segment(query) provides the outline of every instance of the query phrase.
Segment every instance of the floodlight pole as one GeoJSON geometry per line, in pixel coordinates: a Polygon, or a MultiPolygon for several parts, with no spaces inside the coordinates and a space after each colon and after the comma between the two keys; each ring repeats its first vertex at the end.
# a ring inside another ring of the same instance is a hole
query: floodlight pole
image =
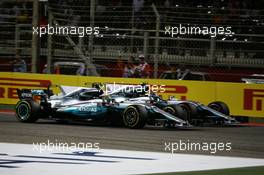
{"type": "MultiPolygon", "coordinates": [[[[95,68],[94,67],[94,66],[89,65],[92,64],[93,60],[93,45],[94,41],[93,43],[94,37],[94,30],[93,31],[89,37],[88,48],[89,59],[86,59],[86,74],[88,75],[92,74],[93,75],[98,75],[95,68]]],[[[90,26],[93,30],[94,28],[94,24],[95,10],[95,0],[90,0],[90,26]]]]}
{"type": "Polygon", "coordinates": [[[210,53],[211,65],[214,65],[215,64],[217,60],[216,59],[215,53],[216,41],[216,37],[211,37],[210,40],[210,53]]]}
{"type": "MultiPolygon", "coordinates": [[[[47,46],[47,73],[50,74],[51,72],[51,64],[53,55],[54,51],[53,53],[52,41],[53,43],[52,39],[52,35],[48,35],[47,46]]],[[[48,24],[53,25],[53,17],[50,11],[49,10],[48,19],[48,24]]]]}
{"type": "Polygon", "coordinates": [[[153,73],[154,78],[157,78],[158,74],[158,62],[159,46],[159,38],[160,22],[160,16],[156,7],[153,2],[152,6],[154,13],[155,11],[156,21],[156,25],[155,40],[155,45],[154,60],[154,75],[153,73]]]}
{"type": "Polygon", "coordinates": [[[134,7],[134,3],[132,6],[132,10],[131,25],[131,31],[130,46],[130,52],[133,53],[134,41],[133,36],[135,31],[134,24],[135,16],[134,7]]]}
{"type": "Polygon", "coordinates": [[[20,49],[20,25],[18,24],[16,24],[15,29],[15,52],[16,50],[15,54],[16,52],[15,58],[17,58],[21,55],[17,55],[19,54],[18,50],[20,49]]]}
{"type": "MultiPolygon", "coordinates": [[[[39,36],[37,34],[33,34],[33,31],[32,34],[32,46],[31,57],[32,55],[31,64],[31,71],[32,73],[36,73],[37,71],[37,61],[39,58],[39,36]]],[[[39,27],[39,1],[37,0],[35,0],[31,3],[33,3],[33,8],[32,23],[32,27],[36,28],[39,27]]]]}
{"type": "Polygon", "coordinates": [[[144,34],[144,39],[143,52],[145,57],[149,56],[148,55],[149,40],[149,32],[145,31],[144,34]]]}

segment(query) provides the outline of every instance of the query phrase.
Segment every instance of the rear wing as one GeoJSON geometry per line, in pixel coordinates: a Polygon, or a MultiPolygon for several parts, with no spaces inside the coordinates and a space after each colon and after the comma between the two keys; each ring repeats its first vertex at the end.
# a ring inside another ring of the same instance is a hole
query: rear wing
{"type": "Polygon", "coordinates": [[[40,96],[41,98],[45,97],[49,97],[53,95],[53,91],[49,89],[17,89],[17,93],[20,100],[23,99],[33,99],[34,96],[40,96]]]}

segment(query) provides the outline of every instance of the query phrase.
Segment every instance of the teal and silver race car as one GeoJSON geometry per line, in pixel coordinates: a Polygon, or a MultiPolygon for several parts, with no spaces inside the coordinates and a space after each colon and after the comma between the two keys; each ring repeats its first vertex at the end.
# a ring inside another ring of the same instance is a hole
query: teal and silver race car
{"type": "Polygon", "coordinates": [[[163,110],[188,122],[193,125],[197,126],[208,125],[208,124],[212,125],[235,125],[239,124],[234,118],[230,116],[230,111],[228,106],[226,103],[219,101],[212,102],[207,105],[202,104],[198,102],[186,100],[180,100],[173,98],[166,100],[163,99],[154,92],[150,91],[149,86],[144,83],[140,85],[119,85],[119,88],[109,93],[108,97],[109,95],[113,99],[120,99],[123,101],[133,103],[142,104],[146,104],[150,103],[163,110]]]}
{"type": "Polygon", "coordinates": [[[102,90],[96,88],[74,87],[62,87],[60,94],[54,95],[51,90],[31,90],[25,89],[17,90],[19,100],[16,106],[16,118],[22,122],[34,122],[41,119],[70,120],[96,122],[117,125],[122,125],[131,128],[143,128],[146,124],[151,125],[156,125],[168,127],[186,127],[191,126],[188,122],[157,107],[150,103],[137,103],[132,101],[122,100],[116,98],[112,98],[108,95],[104,95],[102,90]]]}

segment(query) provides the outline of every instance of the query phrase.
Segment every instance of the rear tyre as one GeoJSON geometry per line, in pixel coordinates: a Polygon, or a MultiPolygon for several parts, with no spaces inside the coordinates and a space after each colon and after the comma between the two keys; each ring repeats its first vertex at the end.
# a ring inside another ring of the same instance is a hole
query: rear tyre
{"type": "Polygon", "coordinates": [[[191,120],[196,118],[199,117],[199,116],[196,106],[190,103],[182,103],[178,104],[178,105],[185,110],[187,114],[187,118],[190,123],[191,121],[191,120]]]}
{"type": "Polygon", "coordinates": [[[132,105],[134,106],[129,106],[124,110],[123,115],[123,119],[124,125],[132,129],[139,129],[144,127],[146,123],[147,119],[147,110],[142,106],[136,106],[132,105]]]}
{"type": "Polygon", "coordinates": [[[38,120],[38,114],[40,114],[40,106],[37,102],[30,100],[23,100],[18,102],[15,109],[16,111],[16,117],[20,122],[31,123],[32,123],[38,120]]]}
{"type": "Polygon", "coordinates": [[[225,103],[220,101],[216,101],[214,102],[213,102],[209,104],[208,103],[208,107],[212,108],[213,109],[226,115],[230,115],[230,111],[228,105],[225,103]]]}
{"type": "Polygon", "coordinates": [[[181,119],[186,120],[184,121],[189,121],[190,118],[188,117],[190,117],[187,110],[183,106],[179,104],[180,105],[170,105],[165,107],[164,110],[165,111],[175,116],[180,118],[181,119]]]}

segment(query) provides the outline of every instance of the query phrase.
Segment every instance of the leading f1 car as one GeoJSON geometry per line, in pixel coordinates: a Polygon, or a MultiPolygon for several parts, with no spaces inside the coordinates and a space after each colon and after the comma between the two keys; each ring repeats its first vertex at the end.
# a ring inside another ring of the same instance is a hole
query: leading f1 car
{"type": "Polygon", "coordinates": [[[190,126],[188,122],[172,114],[161,109],[150,103],[137,103],[128,100],[124,101],[117,101],[117,98],[112,98],[112,96],[104,95],[102,90],[95,88],[88,88],[75,87],[71,88],[61,88],[61,93],[55,96],[50,89],[44,90],[29,90],[27,89],[17,90],[18,95],[20,100],[18,102],[16,106],[16,118],[22,122],[34,122],[40,119],[71,120],[78,121],[101,122],[117,125],[123,125],[129,128],[143,128],[146,124],[151,125],[158,125],[180,127],[190,126]]]}
{"type": "Polygon", "coordinates": [[[149,103],[167,112],[184,120],[193,125],[198,125],[200,126],[205,124],[230,125],[238,124],[238,122],[233,118],[229,116],[230,112],[229,108],[226,103],[219,101],[212,102],[206,106],[198,102],[191,101],[185,100],[178,100],[174,98],[170,98],[169,100],[165,100],[156,94],[150,91],[148,86],[145,84],[140,85],[123,85],[123,87],[110,93],[111,98],[116,99],[114,98],[120,99],[120,97],[125,97],[121,100],[131,102],[144,104],[149,103]],[[143,91],[140,89],[144,89],[143,91]]]}

